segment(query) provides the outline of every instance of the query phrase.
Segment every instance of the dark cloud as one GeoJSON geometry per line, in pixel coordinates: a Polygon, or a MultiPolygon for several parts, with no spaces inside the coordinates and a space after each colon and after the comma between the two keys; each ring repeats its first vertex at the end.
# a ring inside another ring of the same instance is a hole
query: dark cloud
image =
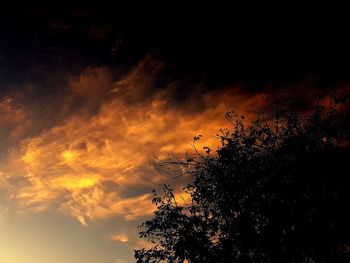
{"type": "Polygon", "coordinates": [[[51,88],[58,79],[52,80],[52,72],[68,73],[79,72],[88,65],[121,65],[129,69],[147,54],[152,53],[165,63],[164,78],[180,79],[186,83],[204,82],[211,88],[224,86],[244,81],[249,84],[246,88],[254,90],[271,82],[277,82],[283,85],[289,82],[297,81],[310,75],[322,78],[322,84],[326,85],[338,79],[346,80],[350,75],[349,54],[345,31],[346,21],[331,20],[326,16],[307,13],[303,15],[296,13],[289,15],[286,11],[274,12],[256,12],[235,7],[228,7],[201,9],[180,8],[154,9],[131,8],[127,9],[120,6],[80,8],[22,9],[2,10],[0,25],[0,79],[2,84],[25,82],[40,82],[51,88]]]}

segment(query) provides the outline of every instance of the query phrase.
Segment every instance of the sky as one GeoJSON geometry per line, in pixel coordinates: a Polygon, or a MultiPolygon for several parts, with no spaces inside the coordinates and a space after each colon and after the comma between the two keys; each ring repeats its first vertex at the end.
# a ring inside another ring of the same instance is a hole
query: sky
{"type": "Polygon", "coordinates": [[[171,179],[164,171],[152,165],[153,158],[165,158],[172,152],[182,155],[192,151],[193,137],[199,134],[204,136],[197,145],[198,149],[205,145],[216,147],[218,142],[215,136],[220,129],[229,126],[223,115],[235,107],[250,120],[259,109],[274,101],[281,101],[278,91],[286,88],[291,90],[294,97],[306,101],[310,100],[317,90],[333,86],[345,86],[350,75],[349,53],[345,51],[340,27],[312,19],[306,25],[294,16],[286,18],[283,12],[276,17],[248,12],[243,14],[237,9],[223,11],[194,9],[187,9],[137,10],[114,6],[99,8],[5,8],[0,11],[0,244],[0,262],[9,263],[80,263],[117,263],[134,262],[133,249],[148,246],[147,242],[139,239],[137,226],[152,215],[151,189],[159,189],[163,183],[173,183],[179,197],[182,187],[190,178],[171,179]],[[275,26],[283,17],[287,22],[280,28],[275,26]],[[291,24],[298,26],[292,29],[291,24]]]}

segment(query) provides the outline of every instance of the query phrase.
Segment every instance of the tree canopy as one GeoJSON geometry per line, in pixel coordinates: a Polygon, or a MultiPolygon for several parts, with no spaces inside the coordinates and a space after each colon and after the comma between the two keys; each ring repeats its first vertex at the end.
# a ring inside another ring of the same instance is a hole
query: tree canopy
{"type": "Polygon", "coordinates": [[[285,109],[275,109],[268,115],[260,115],[253,121],[249,122],[234,112],[227,113],[227,118],[232,124],[232,128],[222,130],[218,137],[221,143],[219,148],[214,151],[208,147],[194,155],[181,160],[175,159],[164,160],[161,164],[170,167],[178,167],[178,170],[191,175],[193,179],[183,190],[190,195],[190,201],[178,203],[171,185],[165,185],[162,194],[154,193],[153,203],[157,206],[154,217],[141,225],[140,236],[154,244],[153,248],[135,250],[136,262],[301,262],[349,262],[350,243],[349,193],[349,163],[350,158],[349,137],[350,118],[347,101],[337,100],[333,98],[324,104],[317,103],[314,110],[300,113],[289,107],[285,109]]]}

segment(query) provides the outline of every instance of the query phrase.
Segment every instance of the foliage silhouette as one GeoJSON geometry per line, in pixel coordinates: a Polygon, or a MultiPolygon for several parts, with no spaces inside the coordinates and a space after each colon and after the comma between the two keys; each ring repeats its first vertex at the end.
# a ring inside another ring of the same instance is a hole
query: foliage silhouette
{"type": "Polygon", "coordinates": [[[274,109],[270,115],[260,115],[253,121],[248,124],[234,112],[227,113],[227,118],[234,125],[232,130],[226,129],[218,136],[222,145],[214,152],[206,146],[202,155],[198,150],[196,155],[181,160],[174,158],[159,163],[177,173],[183,171],[193,176],[193,181],[183,189],[191,196],[190,202],[180,204],[175,197],[173,189],[168,185],[164,186],[162,195],[154,194],[153,202],[157,207],[153,218],[141,224],[140,237],[149,240],[154,246],[149,249],[134,250],[137,262],[295,262],[349,262],[350,241],[349,228],[350,218],[347,212],[349,196],[349,128],[350,122],[348,101],[333,97],[322,105],[319,101],[311,113],[299,113],[290,106],[286,109],[274,109]]]}

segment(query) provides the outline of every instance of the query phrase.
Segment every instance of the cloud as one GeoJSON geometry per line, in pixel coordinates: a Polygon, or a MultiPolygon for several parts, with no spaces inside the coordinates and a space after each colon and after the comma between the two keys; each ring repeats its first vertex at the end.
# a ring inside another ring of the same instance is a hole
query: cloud
{"type": "Polygon", "coordinates": [[[125,243],[129,241],[129,236],[125,234],[115,234],[113,235],[109,238],[113,241],[125,243]]]}
{"type": "Polygon", "coordinates": [[[0,121],[1,125],[0,130],[0,135],[2,139],[1,146],[4,147],[6,141],[11,141],[17,137],[18,137],[22,126],[26,123],[26,113],[23,108],[15,104],[14,100],[10,97],[6,96],[0,99],[0,121]]]}
{"type": "Polygon", "coordinates": [[[84,99],[91,100],[95,100],[103,97],[111,86],[112,82],[112,77],[108,69],[109,68],[99,67],[101,68],[88,67],[79,75],[71,78],[69,82],[69,88],[72,93],[80,96],[84,99]]]}
{"type": "Polygon", "coordinates": [[[85,225],[90,221],[112,216],[118,216],[128,220],[150,215],[154,209],[150,201],[150,189],[162,184],[166,178],[151,166],[149,162],[154,154],[161,157],[167,156],[170,151],[184,153],[191,150],[192,137],[199,134],[205,135],[197,147],[218,143],[214,136],[220,128],[227,126],[223,114],[234,106],[239,104],[239,109],[249,116],[252,110],[263,98],[259,95],[244,94],[239,87],[207,92],[202,94],[194,93],[197,97],[191,97],[191,89],[188,93],[189,98],[182,103],[174,103],[173,97],[177,83],[171,83],[162,88],[153,88],[157,85],[157,79],[162,70],[162,64],[148,56],[127,74],[114,81],[111,69],[105,68],[88,68],[78,76],[72,77],[65,91],[53,101],[57,108],[57,114],[47,105],[52,118],[50,126],[40,123],[48,121],[48,114],[26,116],[26,105],[16,108],[12,105],[11,99],[7,98],[0,105],[0,110],[9,114],[16,113],[13,119],[3,116],[1,120],[8,129],[7,133],[11,134],[24,122],[29,121],[26,130],[37,124],[43,128],[33,136],[29,131],[26,138],[23,134],[16,145],[1,162],[0,171],[0,185],[7,185],[10,195],[17,203],[20,209],[26,212],[35,212],[55,209],[74,217],[85,225]]]}

